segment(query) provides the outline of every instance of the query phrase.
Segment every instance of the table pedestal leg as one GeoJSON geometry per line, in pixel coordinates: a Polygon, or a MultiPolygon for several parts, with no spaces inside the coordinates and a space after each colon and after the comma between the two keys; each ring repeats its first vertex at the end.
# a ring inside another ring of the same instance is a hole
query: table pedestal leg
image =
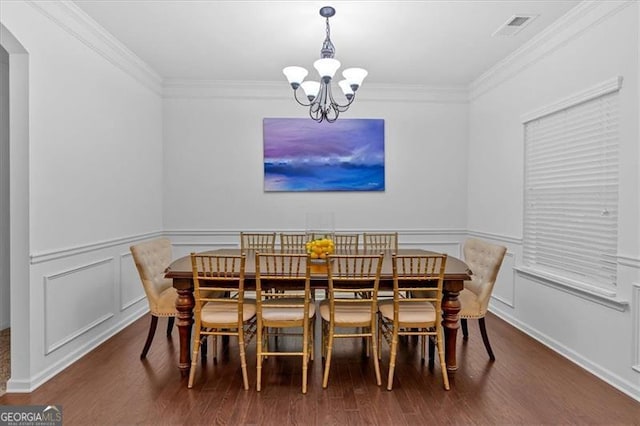
{"type": "Polygon", "coordinates": [[[445,336],[445,355],[447,370],[450,376],[454,374],[457,369],[456,353],[457,333],[459,326],[459,319],[458,315],[462,306],[458,298],[459,292],[463,287],[463,281],[459,282],[450,282],[444,290],[442,303],[443,319],[443,324],[445,336]]]}
{"type": "Polygon", "coordinates": [[[180,348],[179,367],[182,377],[186,377],[189,373],[191,360],[190,359],[190,355],[191,333],[193,321],[193,313],[194,301],[193,294],[191,289],[177,289],[178,296],[176,306],[178,312],[177,319],[177,325],[179,330],[180,344],[180,348]]]}

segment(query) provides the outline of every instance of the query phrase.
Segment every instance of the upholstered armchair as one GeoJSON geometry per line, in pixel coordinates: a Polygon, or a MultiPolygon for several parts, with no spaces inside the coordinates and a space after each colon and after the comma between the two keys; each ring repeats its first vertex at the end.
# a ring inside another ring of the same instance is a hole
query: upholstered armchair
{"type": "Polygon", "coordinates": [[[495,360],[486,330],[485,317],[498,273],[507,249],[502,246],[496,245],[477,239],[468,239],[465,243],[463,248],[465,261],[473,273],[470,280],[464,282],[464,288],[459,295],[461,306],[460,315],[464,341],[468,339],[467,319],[478,319],[480,330],[484,344],[490,359],[495,360]]]}

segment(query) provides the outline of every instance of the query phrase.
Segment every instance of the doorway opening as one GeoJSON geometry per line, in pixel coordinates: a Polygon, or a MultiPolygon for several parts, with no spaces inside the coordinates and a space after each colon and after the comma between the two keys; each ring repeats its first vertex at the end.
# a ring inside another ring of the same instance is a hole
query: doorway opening
{"type": "MultiPolygon", "coordinates": [[[[29,57],[24,47],[4,25],[0,24],[0,37],[2,50],[8,54],[8,60],[0,69],[0,86],[4,97],[0,103],[0,119],[4,120],[0,128],[0,247],[0,329],[4,330],[11,329],[1,334],[0,347],[6,349],[6,365],[8,380],[5,385],[9,391],[28,392],[31,386],[30,361],[30,301],[29,222],[29,57]]],[[[4,388],[4,377],[1,384],[4,388]]]]}

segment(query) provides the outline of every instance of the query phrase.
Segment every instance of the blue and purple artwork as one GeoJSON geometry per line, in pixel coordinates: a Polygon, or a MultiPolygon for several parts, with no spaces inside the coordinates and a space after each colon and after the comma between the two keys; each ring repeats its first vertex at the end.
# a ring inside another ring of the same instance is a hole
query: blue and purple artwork
{"type": "Polygon", "coordinates": [[[384,153],[384,119],[340,119],[333,123],[318,123],[308,118],[265,118],[263,124],[264,150],[264,190],[268,192],[281,191],[385,191],[384,153]]]}

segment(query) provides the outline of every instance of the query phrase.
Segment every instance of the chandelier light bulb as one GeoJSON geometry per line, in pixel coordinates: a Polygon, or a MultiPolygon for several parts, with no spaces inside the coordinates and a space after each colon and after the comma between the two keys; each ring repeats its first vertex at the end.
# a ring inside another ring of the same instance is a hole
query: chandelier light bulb
{"type": "Polygon", "coordinates": [[[297,66],[288,66],[283,69],[283,72],[286,77],[288,81],[292,86],[294,90],[298,88],[308,74],[308,72],[305,68],[297,66]]]}
{"type": "Polygon", "coordinates": [[[349,83],[354,92],[360,87],[364,79],[368,74],[367,70],[360,68],[348,68],[343,71],[343,76],[349,83]]]}
{"type": "Polygon", "coordinates": [[[341,80],[338,84],[346,98],[349,100],[354,96],[354,93],[348,80],[341,80]]]}
{"type": "Polygon", "coordinates": [[[314,62],[314,66],[323,82],[328,83],[333,77],[337,71],[341,64],[338,60],[331,58],[322,58],[314,62]]]}
{"type": "Polygon", "coordinates": [[[301,83],[301,86],[306,95],[310,102],[312,102],[317,96],[319,92],[320,88],[320,83],[316,81],[305,81],[301,83]]]}

